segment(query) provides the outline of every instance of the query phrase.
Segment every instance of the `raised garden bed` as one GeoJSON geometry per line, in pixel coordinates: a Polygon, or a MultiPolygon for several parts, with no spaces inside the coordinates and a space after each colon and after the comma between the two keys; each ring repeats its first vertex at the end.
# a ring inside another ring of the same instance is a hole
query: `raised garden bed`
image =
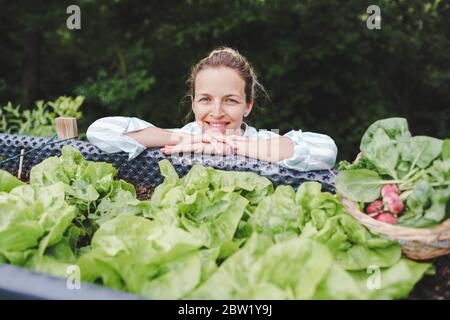
{"type": "MultiPolygon", "coordinates": [[[[50,156],[59,156],[62,145],[72,145],[82,152],[83,156],[88,160],[110,162],[119,169],[119,178],[131,183],[135,186],[137,198],[142,201],[150,199],[155,187],[163,181],[156,162],[165,158],[158,150],[148,150],[135,160],[128,161],[125,154],[118,154],[112,155],[103,153],[92,145],[78,141],[73,141],[45,147],[38,153],[25,157],[23,173],[21,179],[28,182],[31,167],[50,156]]],[[[296,186],[306,181],[315,180],[321,182],[324,191],[334,192],[333,179],[333,174],[325,171],[303,173],[244,158],[228,158],[196,156],[192,158],[174,157],[174,164],[179,176],[185,175],[194,163],[200,163],[224,170],[251,171],[267,177],[275,184],[285,184],[296,186]]],[[[436,275],[424,277],[415,287],[407,299],[450,299],[450,255],[433,260],[436,270],[436,275]]],[[[46,139],[4,135],[0,135],[0,155],[6,158],[19,153],[21,149],[30,150],[30,148],[37,148],[46,142],[46,139]]],[[[102,299],[107,297],[110,293],[105,293],[108,289],[88,291],[92,288],[88,285],[85,297],[102,299]]],[[[0,169],[4,169],[16,175],[18,160],[3,164],[0,169]]],[[[8,291],[11,297],[21,297],[21,291],[10,292],[4,288],[0,292],[8,297],[8,291]]],[[[44,281],[49,276],[32,273],[37,282],[44,281]]],[[[8,266],[9,270],[17,269],[17,276],[23,276],[22,269],[8,266]]],[[[29,292],[22,291],[23,297],[29,297],[29,292]]],[[[33,280],[29,280],[28,285],[33,288],[33,280]]],[[[59,279],[61,287],[65,279],[59,279]]],[[[43,294],[40,298],[51,298],[43,294]]],[[[39,298],[38,294],[31,297],[39,298]]]]}

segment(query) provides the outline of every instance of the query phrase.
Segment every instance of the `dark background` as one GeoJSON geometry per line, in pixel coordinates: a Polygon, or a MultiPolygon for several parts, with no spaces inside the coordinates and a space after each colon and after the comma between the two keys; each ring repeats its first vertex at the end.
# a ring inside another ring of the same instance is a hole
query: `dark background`
{"type": "Polygon", "coordinates": [[[181,127],[191,104],[180,103],[187,90],[185,82],[191,66],[217,46],[226,45],[238,49],[254,65],[260,80],[270,95],[271,101],[261,101],[248,120],[252,126],[266,129],[279,128],[281,133],[294,129],[326,133],[335,139],[339,149],[339,159],[353,159],[357,152],[361,135],[374,120],[394,116],[407,117],[413,134],[423,134],[443,138],[449,136],[450,102],[450,1],[424,1],[420,0],[376,1],[291,1],[235,0],[219,1],[197,0],[184,1],[126,0],[19,1],[0,0],[0,106],[10,101],[31,109],[37,99],[51,100],[63,95],[84,95],[86,99],[82,108],[83,118],[78,121],[82,131],[96,118],[113,115],[137,116],[161,127],[181,127]],[[381,30],[368,30],[364,16],[370,3],[381,7],[381,30]],[[81,7],[81,30],[68,31],[66,7],[75,3],[81,7]]]}

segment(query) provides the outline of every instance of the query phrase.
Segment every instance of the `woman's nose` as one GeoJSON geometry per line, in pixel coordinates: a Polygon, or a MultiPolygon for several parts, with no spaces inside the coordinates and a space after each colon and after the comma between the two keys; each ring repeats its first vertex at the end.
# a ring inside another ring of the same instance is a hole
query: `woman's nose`
{"type": "Polygon", "coordinates": [[[213,105],[212,111],[211,113],[213,116],[218,118],[218,117],[222,116],[223,109],[222,108],[221,102],[217,102],[217,100],[213,105]]]}

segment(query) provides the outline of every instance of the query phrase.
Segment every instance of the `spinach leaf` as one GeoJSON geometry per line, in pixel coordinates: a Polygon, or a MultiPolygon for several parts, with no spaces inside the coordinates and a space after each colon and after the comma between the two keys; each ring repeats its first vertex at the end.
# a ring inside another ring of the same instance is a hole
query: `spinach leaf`
{"type": "Polygon", "coordinates": [[[414,216],[421,216],[426,208],[429,206],[432,193],[433,190],[428,182],[424,180],[420,180],[415,186],[411,195],[407,199],[406,204],[407,208],[410,213],[414,213],[414,216]]]}
{"type": "Polygon", "coordinates": [[[372,139],[370,143],[368,144],[363,155],[377,167],[377,171],[381,174],[387,174],[396,180],[398,177],[395,168],[396,168],[400,153],[397,147],[395,140],[391,140],[390,138],[382,128],[378,128],[374,134],[372,139]]]}
{"type": "Polygon", "coordinates": [[[389,118],[387,119],[379,120],[373,123],[366,131],[362,138],[360,146],[360,150],[364,153],[369,145],[372,141],[374,136],[378,129],[382,129],[387,135],[391,139],[395,140],[399,142],[407,141],[411,136],[411,132],[410,134],[407,121],[405,118],[389,118]]]}
{"type": "Polygon", "coordinates": [[[435,160],[432,165],[433,166],[429,167],[426,171],[427,176],[428,175],[430,183],[438,183],[443,186],[448,188],[450,184],[450,159],[446,159],[448,160],[435,160]]]}
{"type": "Polygon", "coordinates": [[[447,189],[442,189],[434,190],[431,196],[431,208],[427,209],[423,218],[439,222],[445,219],[443,218],[449,217],[449,212],[450,205],[449,207],[450,197],[450,188],[445,188],[447,189]]]}
{"type": "Polygon", "coordinates": [[[411,169],[413,169],[415,165],[422,169],[426,168],[441,154],[442,146],[442,140],[431,137],[423,136],[414,136],[405,143],[401,144],[401,154],[402,160],[412,162],[411,169]]]}
{"type": "Polygon", "coordinates": [[[446,160],[450,159],[450,139],[445,139],[442,146],[441,158],[444,160],[446,160]]]}
{"type": "Polygon", "coordinates": [[[336,187],[338,192],[344,196],[354,201],[370,202],[375,200],[380,197],[381,188],[385,182],[376,172],[365,169],[342,171],[338,173],[336,180],[336,187]]]}

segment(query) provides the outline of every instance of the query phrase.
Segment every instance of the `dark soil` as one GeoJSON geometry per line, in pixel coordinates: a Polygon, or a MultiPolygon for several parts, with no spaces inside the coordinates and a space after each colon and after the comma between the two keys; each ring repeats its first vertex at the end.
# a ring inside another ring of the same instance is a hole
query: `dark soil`
{"type": "MultiPolygon", "coordinates": [[[[20,179],[20,180],[24,182],[29,183],[30,177],[30,172],[22,172],[20,179]]],[[[17,177],[18,175],[18,170],[13,170],[15,171],[9,171],[13,176],[17,177]]]]}
{"type": "Polygon", "coordinates": [[[415,300],[432,300],[450,300],[450,254],[437,258],[432,262],[436,269],[436,274],[432,276],[426,276],[418,282],[413,290],[409,295],[408,299],[415,300]]]}
{"type": "Polygon", "coordinates": [[[135,184],[136,193],[137,199],[142,200],[140,201],[146,200],[150,200],[152,195],[153,195],[154,189],[155,188],[147,187],[146,185],[142,184],[135,184]]]}

